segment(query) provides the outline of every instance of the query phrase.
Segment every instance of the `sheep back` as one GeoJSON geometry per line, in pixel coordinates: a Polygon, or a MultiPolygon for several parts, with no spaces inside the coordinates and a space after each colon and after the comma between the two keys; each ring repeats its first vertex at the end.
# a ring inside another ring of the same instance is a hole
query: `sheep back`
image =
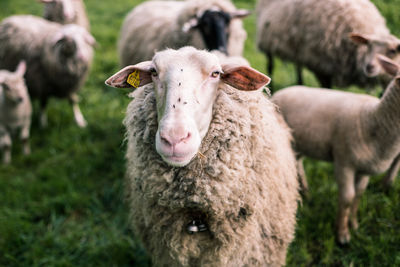
{"type": "Polygon", "coordinates": [[[257,44],[260,50],[277,56],[284,60],[292,61],[300,66],[304,66],[317,74],[332,76],[334,84],[341,86],[346,86],[353,83],[363,86],[375,82],[377,78],[368,78],[363,72],[361,63],[367,51],[367,46],[357,46],[350,39],[348,35],[352,32],[367,34],[375,34],[379,36],[389,36],[390,33],[386,26],[385,20],[374,5],[368,0],[329,0],[325,1],[313,0],[284,0],[280,1],[260,0],[257,7],[257,44]]]}
{"type": "Polygon", "coordinates": [[[287,247],[294,237],[296,212],[298,197],[298,188],[294,155],[290,146],[291,136],[283,119],[278,117],[275,107],[261,92],[246,93],[237,91],[228,86],[220,89],[213,110],[213,117],[208,132],[202,142],[200,150],[205,157],[196,156],[186,167],[178,168],[168,166],[157,153],[154,146],[154,139],[157,129],[156,103],[152,84],[138,89],[132,95],[135,99],[129,104],[124,122],[127,129],[128,146],[126,155],[127,161],[126,186],[134,231],[141,239],[145,247],[152,256],[153,262],[156,266],[239,266],[284,265],[287,247]],[[191,235],[186,232],[186,226],[197,216],[205,220],[208,226],[208,231],[191,235]]]}
{"type": "MultiPolygon", "coordinates": [[[[226,12],[232,12],[236,10],[235,6],[229,1],[225,0],[211,0],[205,1],[193,0],[183,2],[177,1],[149,1],[137,6],[129,13],[125,19],[121,29],[120,38],[118,42],[118,48],[121,66],[124,66],[151,59],[155,52],[167,48],[179,48],[185,46],[193,46],[199,49],[205,49],[206,47],[199,30],[193,30],[187,33],[182,31],[183,25],[200,12],[211,8],[212,7],[217,7],[226,12]]],[[[232,19],[229,25],[228,54],[233,56],[242,55],[244,43],[247,36],[240,19],[232,19]]]]}

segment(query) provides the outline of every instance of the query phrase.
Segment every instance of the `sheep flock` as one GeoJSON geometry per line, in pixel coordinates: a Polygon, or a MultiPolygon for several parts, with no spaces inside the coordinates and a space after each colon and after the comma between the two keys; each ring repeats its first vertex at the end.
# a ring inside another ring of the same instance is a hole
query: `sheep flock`
{"type": "MultiPolygon", "coordinates": [[[[311,244],[296,244],[298,232],[305,233],[303,211],[306,207],[317,215],[313,200],[327,202],[332,208],[324,207],[324,220],[316,222],[315,229],[330,229],[322,238],[333,241],[335,253],[343,247],[353,253],[353,243],[360,247],[370,234],[364,228],[371,218],[365,196],[376,178],[380,187],[372,189],[389,202],[398,188],[396,180],[400,167],[400,41],[392,24],[394,19],[373,0],[254,0],[248,3],[232,0],[137,0],[117,8],[121,0],[115,2],[115,11],[103,10],[108,4],[98,2],[95,6],[88,0],[36,0],[30,13],[0,11],[0,181],[13,171],[23,172],[35,165],[37,156],[62,177],[62,170],[48,162],[57,161],[62,146],[73,140],[68,146],[87,149],[83,142],[100,137],[105,144],[117,135],[121,145],[112,149],[97,149],[95,155],[105,157],[111,166],[101,165],[101,171],[107,177],[110,172],[121,186],[120,195],[112,200],[125,208],[127,229],[123,234],[135,244],[135,249],[144,253],[152,266],[284,266],[300,259],[294,259],[290,251],[303,249],[312,251],[311,244]],[[316,180],[328,177],[335,200],[319,192],[326,192],[316,180]],[[58,144],[44,153],[43,149],[51,138],[56,138],[58,144]],[[101,114],[92,108],[100,105],[99,95],[106,98],[101,114]],[[321,161],[326,162],[328,171],[320,170],[321,161]],[[93,24],[101,12],[102,24],[93,24]],[[110,124],[100,125],[106,115],[110,124]],[[112,135],[111,123],[119,126],[112,135]]],[[[67,176],[71,181],[92,179],[93,159],[89,150],[79,164],[70,164],[67,176]],[[87,177],[76,177],[84,168],[87,177]]],[[[326,261],[312,255],[305,265],[318,265],[326,261]]],[[[73,150],[62,161],[77,162],[73,150]]],[[[29,177],[49,180],[47,176],[33,173],[29,177]]],[[[383,218],[377,218],[376,229],[382,224],[383,218]]],[[[0,257],[0,265],[12,263],[0,257]]],[[[84,216],[101,216],[87,212],[84,216]]],[[[3,242],[0,230],[0,250],[3,242]]],[[[80,210],[74,216],[82,216],[80,210]]]]}

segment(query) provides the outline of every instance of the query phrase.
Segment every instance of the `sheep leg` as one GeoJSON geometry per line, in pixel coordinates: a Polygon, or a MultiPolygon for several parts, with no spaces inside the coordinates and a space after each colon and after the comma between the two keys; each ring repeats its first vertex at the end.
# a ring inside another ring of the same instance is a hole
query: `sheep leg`
{"type": "Polygon", "coordinates": [[[332,84],[331,77],[328,75],[323,74],[319,73],[315,73],[316,76],[320,83],[321,87],[326,88],[331,88],[332,84]]]}
{"type": "Polygon", "coordinates": [[[11,147],[12,143],[11,138],[5,127],[1,126],[0,127],[0,151],[3,150],[3,158],[2,160],[3,164],[9,164],[11,161],[11,147]]]}
{"type": "Polygon", "coordinates": [[[385,189],[387,189],[391,186],[392,186],[399,170],[400,166],[400,153],[394,160],[391,165],[385,176],[383,180],[383,185],[385,189]]]}
{"type": "Polygon", "coordinates": [[[358,226],[357,213],[359,204],[361,197],[366,189],[369,181],[369,176],[365,175],[357,175],[356,178],[356,182],[355,186],[356,194],[351,209],[350,221],[351,227],[355,230],[357,230],[359,225],[358,226]]]}
{"type": "Polygon", "coordinates": [[[75,94],[71,94],[69,98],[70,103],[72,106],[73,111],[75,120],[78,126],[82,128],[85,127],[86,127],[87,123],[85,119],[84,118],[83,114],[82,114],[78,104],[79,100],[78,96],[75,94]]]}
{"type": "MultiPolygon", "coordinates": [[[[267,68],[268,74],[271,78],[272,77],[274,66],[274,59],[272,54],[271,53],[267,53],[268,62],[267,63],[267,68]]],[[[273,91],[273,81],[272,79],[269,85],[271,92],[272,95],[273,91]]]]}
{"type": "Polygon", "coordinates": [[[30,123],[27,123],[22,129],[20,134],[20,138],[23,146],[23,151],[24,155],[29,155],[31,152],[29,141],[30,131],[30,123]]]}
{"type": "Polygon", "coordinates": [[[302,67],[301,65],[296,65],[297,81],[297,82],[299,85],[303,85],[302,67]]]}
{"type": "Polygon", "coordinates": [[[304,196],[305,193],[306,195],[309,190],[308,184],[304,168],[303,161],[303,157],[298,157],[297,160],[297,167],[298,179],[300,183],[301,192],[302,192],[304,196]]]}
{"type": "Polygon", "coordinates": [[[337,234],[338,240],[340,244],[345,244],[350,241],[349,222],[350,209],[352,205],[355,198],[354,178],[355,174],[353,169],[349,167],[339,164],[335,165],[335,177],[338,184],[338,190],[339,194],[338,199],[337,229],[337,234]]]}
{"type": "Polygon", "coordinates": [[[40,100],[40,125],[42,128],[46,128],[48,125],[48,120],[46,111],[47,103],[47,98],[44,98],[40,100]]]}

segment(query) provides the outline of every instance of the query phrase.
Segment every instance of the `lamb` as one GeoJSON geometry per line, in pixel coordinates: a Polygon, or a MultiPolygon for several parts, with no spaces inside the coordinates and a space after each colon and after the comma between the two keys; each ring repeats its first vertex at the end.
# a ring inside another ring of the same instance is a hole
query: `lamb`
{"type": "MultiPolygon", "coordinates": [[[[302,67],[306,67],[314,73],[322,87],[330,88],[334,85],[341,87],[348,86],[352,84],[364,87],[370,87],[380,81],[380,77],[383,72],[376,58],[376,54],[382,54],[392,59],[399,60],[400,40],[391,34],[384,19],[375,6],[368,0],[284,0],[280,1],[260,0],[257,6],[257,47],[268,56],[268,72],[271,76],[273,69],[273,56],[277,56],[282,59],[293,62],[297,66],[298,83],[303,84],[301,73],[302,67]]],[[[382,77],[385,88],[385,79],[389,81],[388,77],[382,77]]]]}
{"type": "Polygon", "coordinates": [[[19,136],[23,144],[23,153],[26,155],[30,154],[30,148],[29,141],[31,118],[32,109],[30,100],[23,76],[24,76],[26,69],[26,63],[22,60],[18,65],[15,72],[10,72],[6,70],[0,70],[0,152],[3,151],[3,158],[2,162],[8,165],[11,161],[11,144],[12,146],[11,134],[19,132],[19,136]]]}
{"type": "Polygon", "coordinates": [[[53,96],[61,98],[68,98],[72,106],[76,123],[81,127],[85,126],[86,122],[79,108],[78,101],[77,92],[83,84],[86,78],[93,56],[93,49],[92,47],[95,43],[95,39],[83,28],[75,24],[63,25],[56,23],[50,22],[39,17],[27,15],[13,16],[4,19],[0,25],[0,68],[13,69],[20,60],[24,59],[27,63],[26,83],[31,97],[39,99],[41,107],[41,116],[40,120],[43,127],[47,125],[47,118],[45,110],[47,104],[48,98],[53,96]]]}
{"type": "Polygon", "coordinates": [[[178,50],[170,49],[156,53],[152,60],[126,67],[108,79],[106,84],[116,87],[139,87],[130,95],[134,98],[128,107],[124,124],[127,129],[127,164],[126,183],[132,222],[135,232],[140,237],[156,266],[278,266],[284,264],[287,247],[294,237],[297,203],[299,198],[294,155],[290,144],[291,136],[286,124],[278,115],[276,108],[260,91],[246,92],[258,89],[269,82],[268,77],[249,67],[235,64],[221,65],[214,54],[191,47],[185,47],[178,50]]]}
{"type": "Polygon", "coordinates": [[[38,0],[44,4],[44,12],[43,17],[50,21],[57,22],[63,24],[77,24],[81,26],[90,31],[90,25],[89,20],[86,13],[85,5],[83,0],[38,0]]]}
{"type": "MultiPolygon", "coordinates": [[[[280,90],[272,96],[272,101],[278,105],[289,127],[293,129],[293,134],[295,142],[295,149],[299,154],[322,160],[333,161],[335,176],[338,186],[339,195],[338,200],[337,231],[338,241],[342,244],[350,242],[349,221],[353,229],[358,229],[357,212],[360,199],[368,184],[369,175],[383,173],[393,164],[397,164],[395,160],[400,153],[400,77],[399,72],[400,66],[389,59],[379,55],[378,59],[383,69],[390,75],[396,75],[386,89],[382,99],[367,95],[351,93],[342,91],[295,86],[280,90]]],[[[298,173],[304,173],[300,157],[298,166],[302,169],[298,173]]],[[[305,177],[299,177],[305,182],[305,177]]]]}
{"type": "Polygon", "coordinates": [[[247,36],[240,19],[248,15],[249,11],[241,9],[236,9],[234,5],[228,0],[190,0],[186,1],[153,1],[145,2],[137,6],[127,15],[122,26],[118,46],[119,55],[121,67],[151,59],[155,51],[167,48],[179,48],[186,45],[194,46],[200,49],[219,50],[233,56],[242,54],[244,43],[247,36]]]}

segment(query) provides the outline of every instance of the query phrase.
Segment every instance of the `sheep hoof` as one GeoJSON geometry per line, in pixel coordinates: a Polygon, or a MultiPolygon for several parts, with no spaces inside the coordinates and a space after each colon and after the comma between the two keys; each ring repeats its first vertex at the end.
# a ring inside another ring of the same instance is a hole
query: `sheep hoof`
{"type": "Polygon", "coordinates": [[[339,233],[338,236],[338,241],[340,245],[347,245],[350,241],[351,237],[349,232],[347,231],[348,232],[339,233]]]}

